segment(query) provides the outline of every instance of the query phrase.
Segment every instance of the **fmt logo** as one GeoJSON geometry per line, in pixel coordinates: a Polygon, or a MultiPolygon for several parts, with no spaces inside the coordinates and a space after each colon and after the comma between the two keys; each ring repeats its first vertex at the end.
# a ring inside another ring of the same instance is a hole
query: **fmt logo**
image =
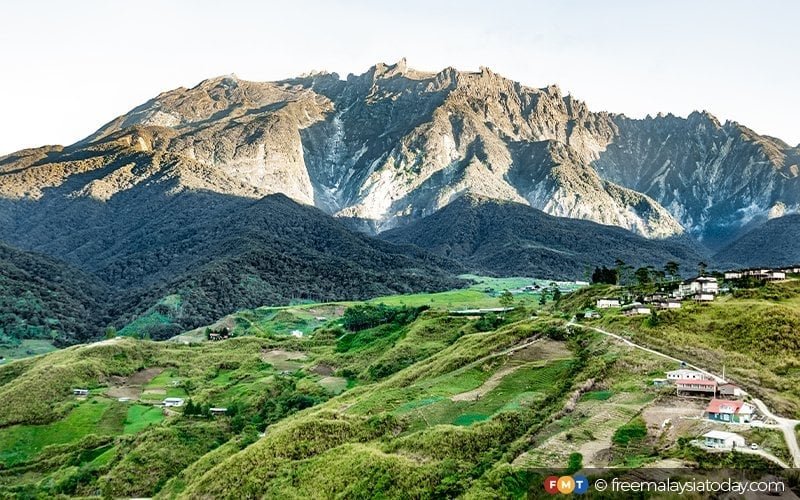
{"type": "Polygon", "coordinates": [[[551,494],[573,494],[582,494],[588,491],[589,483],[586,477],[579,475],[573,476],[550,476],[545,479],[544,484],[544,489],[551,494]]]}

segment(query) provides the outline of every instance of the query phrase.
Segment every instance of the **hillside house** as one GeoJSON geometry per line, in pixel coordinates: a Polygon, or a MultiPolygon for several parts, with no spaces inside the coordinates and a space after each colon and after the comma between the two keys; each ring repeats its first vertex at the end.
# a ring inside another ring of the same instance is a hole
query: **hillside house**
{"type": "Polygon", "coordinates": [[[710,302],[714,301],[716,295],[712,293],[700,292],[693,295],[692,299],[697,302],[710,302]]]}
{"type": "Polygon", "coordinates": [[[584,312],[584,318],[589,319],[593,319],[600,318],[600,314],[596,311],[593,310],[589,310],[584,312]]]}
{"type": "Polygon", "coordinates": [[[721,384],[718,389],[719,395],[722,397],[732,397],[734,398],[743,396],[745,394],[743,390],[739,387],[735,385],[730,383],[721,384]]]}
{"type": "Polygon", "coordinates": [[[601,298],[596,300],[596,307],[599,309],[617,308],[621,306],[620,299],[614,298],[601,298]]]}
{"type": "Polygon", "coordinates": [[[694,370],[683,368],[667,372],[667,379],[671,381],[682,380],[711,380],[711,377],[701,372],[694,370]]]}
{"type": "Polygon", "coordinates": [[[724,274],[724,279],[727,280],[736,280],[740,279],[744,276],[742,272],[740,271],[726,271],[724,274]]]}
{"type": "Polygon", "coordinates": [[[643,297],[643,303],[657,303],[665,300],[670,297],[665,293],[654,293],[643,297]]]}
{"type": "Polygon", "coordinates": [[[679,285],[678,291],[680,296],[684,297],[693,296],[697,294],[711,294],[716,295],[719,291],[719,286],[716,278],[704,276],[701,276],[685,281],[679,285]]]}
{"type": "Polygon", "coordinates": [[[211,341],[217,341],[226,340],[229,338],[229,334],[226,332],[210,332],[208,335],[208,339],[211,341]]]}
{"type": "Polygon", "coordinates": [[[774,271],[769,271],[766,276],[765,279],[769,281],[781,281],[786,279],[786,274],[784,271],[772,270],[774,271]]]}
{"type": "Polygon", "coordinates": [[[732,449],[745,447],[745,438],[735,433],[714,430],[703,434],[703,443],[706,447],[722,449],[732,449]]]}
{"type": "Polygon", "coordinates": [[[165,407],[179,407],[183,406],[184,402],[184,399],[180,398],[171,397],[163,400],[162,405],[165,407]]]}
{"type": "Polygon", "coordinates": [[[213,407],[209,408],[209,413],[213,416],[221,416],[227,413],[227,408],[221,407],[213,407]]]}
{"type": "Polygon", "coordinates": [[[654,304],[660,309],[679,309],[683,306],[680,301],[676,299],[667,299],[654,304]]]}
{"type": "Polygon", "coordinates": [[[621,310],[625,316],[631,316],[651,314],[650,308],[638,302],[634,302],[634,303],[623,306],[621,310]]]}
{"type": "Polygon", "coordinates": [[[754,411],[753,406],[741,400],[726,400],[713,398],[704,412],[707,419],[723,422],[744,423],[751,421],[754,411]]]}
{"type": "Polygon", "coordinates": [[[73,395],[78,396],[84,396],[84,397],[89,395],[89,389],[77,388],[73,390],[73,395]]]}
{"type": "Polygon", "coordinates": [[[677,395],[694,395],[715,396],[717,391],[717,384],[715,380],[699,379],[682,379],[674,381],[677,395]]]}

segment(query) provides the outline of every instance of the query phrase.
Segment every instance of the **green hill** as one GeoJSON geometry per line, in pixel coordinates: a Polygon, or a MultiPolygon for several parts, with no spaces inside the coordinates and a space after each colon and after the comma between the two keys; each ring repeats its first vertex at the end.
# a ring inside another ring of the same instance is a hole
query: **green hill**
{"type": "Polygon", "coordinates": [[[107,289],[101,281],[86,273],[49,257],[35,253],[22,251],[0,243],[0,357],[6,352],[13,354],[14,349],[24,349],[29,340],[37,340],[61,344],[87,341],[96,337],[106,320],[103,301],[107,289]]]}
{"type": "Polygon", "coordinates": [[[588,221],[556,217],[522,204],[469,196],[463,196],[431,215],[408,225],[382,233],[380,237],[393,243],[410,243],[445,257],[459,261],[473,272],[497,274],[502,276],[519,275],[564,279],[585,279],[595,266],[612,265],[617,258],[635,267],[653,265],[659,268],[667,261],[677,261],[684,269],[693,268],[703,257],[686,241],[647,239],[619,227],[607,226],[588,221]]]}
{"type": "MultiPolygon", "coordinates": [[[[154,496],[158,498],[325,497],[522,497],[541,494],[542,472],[574,467],[635,466],[667,459],[693,465],[770,470],[758,457],[706,454],[678,438],[700,435],[703,423],[694,418],[678,435],[658,429],[664,412],[683,411],[669,389],[663,390],[650,383],[676,364],[580,328],[568,328],[563,313],[520,307],[498,318],[451,316],[444,311],[416,305],[365,303],[244,311],[222,321],[239,337],[214,343],[157,342],[120,338],[0,365],[0,480],[0,496],[154,496]],[[167,397],[185,398],[185,406],[164,411],[152,405],[167,397]],[[209,407],[226,407],[226,415],[209,416],[209,407]],[[73,388],[90,389],[86,398],[72,396],[73,388]],[[288,329],[304,329],[302,338],[287,334],[288,329]]],[[[646,342],[665,334],[674,345],[679,325],[721,323],[707,338],[692,330],[676,349],[686,349],[687,359],[711,344],[742,356],[759,342],[759,329],[774,323],[755,323],[749,336],[723,338],[723,311],[749,307],[755,312],[740,321],[759,322],[770,299],[752,296],[725,299],[710,307],[683,310],[650,330],[640,321],[609,314],[598,323],[630,332],[646,342]]],[[[790,375],[783,386],[769,386],[771,369],[778,375],[781,351],[795,357],[800,349],[784,336],[761,342],[759,363],[745,368],[763,371],[765,393],[748,386],[755,394],[791,407],[796,385],[790,375]]],[[[780,435],[764,429],[755,439],[784,457],[780,435]]],[[[785,295],[781,307],[794,308],[798,299],[794,285],[779,285],[785,295]]],[[[564,307],[573,307],[595,291],[592,287],[564,300],[564,307]]],[[[747,374],[728,365],[732,377],[747,374]]]]}

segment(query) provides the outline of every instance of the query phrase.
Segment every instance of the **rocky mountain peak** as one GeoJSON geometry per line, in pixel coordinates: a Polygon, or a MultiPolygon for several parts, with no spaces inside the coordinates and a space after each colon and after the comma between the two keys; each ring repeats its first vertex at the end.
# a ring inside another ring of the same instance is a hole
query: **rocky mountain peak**
{"type": "Polygon", "coordinates": [[[51,196],[92,196],[103,201],[146,185],[155,178],[169,179],[180,189],[205,189],[230,195],[252,197],[281,193],[331,213],[367,221],[367,225],[382,231],[432,213],[461,196],[472,195],[529,204],[552,215],[586,219],[625,228],[649,237],[666,238],[688,232],[706,244],[724,241],[746,225],[767,217],[777,205],[787,214],[800,208],[800,152],[776,139],[760,135],[734,122],[721,123],[706,110],[681,118],[670,113],[639,119],[590,110],[586,104],[553,85],[540,88],[525,86],[483,67],[474,72],[446,68],[436,73],[415,70],[403,59],[393,64],[378,63],[364,73],[341,80],[336,73],[318,72],[276,82],[251,82],[229,75],[208,79],[191,88],[168,90],[110,122],[82,141],[62,151],[11,155],[0,166],[7,172],[2,193],[15,196],[41,196],[51,187],[51,196]]]}

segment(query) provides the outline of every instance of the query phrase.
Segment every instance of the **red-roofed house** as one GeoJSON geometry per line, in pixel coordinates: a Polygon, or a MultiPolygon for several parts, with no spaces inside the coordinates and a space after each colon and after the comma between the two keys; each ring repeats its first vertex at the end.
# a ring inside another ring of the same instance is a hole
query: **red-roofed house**
{"type": "Polygon", "coordinates": [[[717,388],[717,382],[713,380],[701,379],[679,379],[674,381],[678,396],[682,393],[703,394],[715,395],[717,388]]]}
{"type": "Polygon", "coordinates": [[[749,404],[740,400],[732,401],[734,400],[712,399],[705,411],[706,417],[712,420],[724,422],[730,422],[739,423],[750,422],[755,409],[749,404]]]}

